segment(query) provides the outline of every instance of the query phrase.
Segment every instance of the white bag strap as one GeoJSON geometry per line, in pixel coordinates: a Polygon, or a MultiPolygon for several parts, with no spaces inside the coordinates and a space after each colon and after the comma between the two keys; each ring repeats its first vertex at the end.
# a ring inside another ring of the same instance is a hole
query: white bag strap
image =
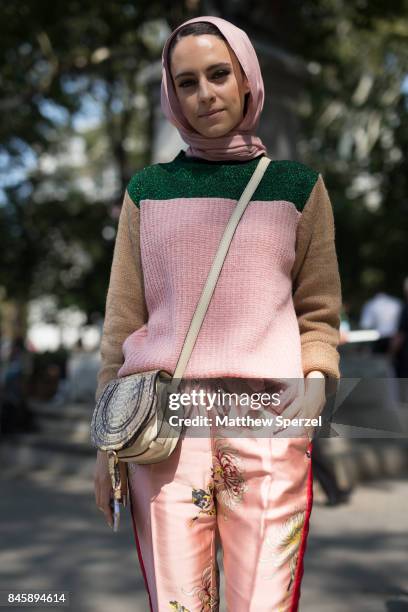
{"type": "Polygon", "coordinates": [[[204,287],[184,340],[181,352],[173,375],[172,382],[177,379],[176,385],[178,386],[179,382],[182,378],[197,338],[200,329],[211,299],[235,231],[242,216],[252,196],[259,184],[271,160],[266,156],[262,156],[257,165],[249,181],[231,215],[221,239],[204,287]]]}

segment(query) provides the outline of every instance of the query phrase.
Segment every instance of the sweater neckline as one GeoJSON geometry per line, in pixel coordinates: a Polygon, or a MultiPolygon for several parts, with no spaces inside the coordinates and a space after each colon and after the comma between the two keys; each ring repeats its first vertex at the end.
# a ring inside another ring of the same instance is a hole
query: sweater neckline
{"type": "Polygon", "coordinates": [[[253,163],[263,157],[263,153],[256,157],[249,160],[207,160],[203,158],[197,157],[188,157],[183,149],[181,149],[173,161],[186,163],[191,165],[196,164],[213,166],[232,165],[244,165],[253,163]]]}

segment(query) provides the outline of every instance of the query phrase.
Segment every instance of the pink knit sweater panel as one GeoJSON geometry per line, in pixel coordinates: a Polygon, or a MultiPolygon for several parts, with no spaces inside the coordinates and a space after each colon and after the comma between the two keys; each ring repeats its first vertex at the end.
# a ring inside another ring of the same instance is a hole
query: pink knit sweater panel
{"type": "MultiPolygon", "coordinates": [[[[239,377],[258,378],[303,378],[299,328],[292,298],[291,271],[295,257],[296,228],[301,214],[290,200],[252,200],[243,215],[234,235],[210,303],[184,374],[185,378],[239,377]]],[[[237,200],[217,197],[187,197],[189,198],[145,199],[140,202],[140,247],[148,322],[128,336],[123,344],[124,362],[117,376],[155,369],[163,369],[173,374],[187,332],[223,233],[237,200]]]]}

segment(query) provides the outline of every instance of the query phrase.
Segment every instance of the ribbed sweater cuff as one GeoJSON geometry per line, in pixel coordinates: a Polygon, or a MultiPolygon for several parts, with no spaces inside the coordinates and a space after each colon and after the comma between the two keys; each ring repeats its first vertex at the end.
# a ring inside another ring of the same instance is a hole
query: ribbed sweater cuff
{"type": "Polygon", "coordinates": [[[302,346],[302,367],[305,378],[309,372],[315,370],[321,371],[326,377],[326,395],[331,395],[337,391],[340,377],[339,362],[340,357],[337,349],[324,342],[317,341],[307,343],[302,346]]]}

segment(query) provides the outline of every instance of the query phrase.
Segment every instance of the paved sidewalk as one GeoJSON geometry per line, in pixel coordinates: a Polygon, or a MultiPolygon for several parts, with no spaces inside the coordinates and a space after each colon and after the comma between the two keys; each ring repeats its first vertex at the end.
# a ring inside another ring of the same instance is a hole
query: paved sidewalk
{"type": "MultiPolygon", "coordinates": [[[[26,474],[10,472],[3,476],[0,537],[2,544],[0,555],[0,589],[48,589],[71,591],[71,609],[80,612],[148,612],[148,606],[135,548],[128,509],[123,513],[120,533],[114,534],[104,522],[103,516],[95,507],[93,495],[93,461],[82,457],[75,472],[70,476],[62,476],[49,469],[26,474]]],[[[402,612],[408,609],[408,480],[385,480],[358,485],[349,505],[330,508],[323,506],[318,490],[316,491],[306,555],[300,612],[383,612],[402,612]]],[[[224,604],[219,612],[226,612],[224,604]]]]}

